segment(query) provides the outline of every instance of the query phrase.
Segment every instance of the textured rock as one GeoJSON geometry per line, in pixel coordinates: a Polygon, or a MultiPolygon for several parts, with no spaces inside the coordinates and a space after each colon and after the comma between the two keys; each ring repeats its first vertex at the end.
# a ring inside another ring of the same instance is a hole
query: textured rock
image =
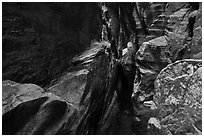
{"type": "Polygon", "coordinates": [[[148,121],[148,128],[147,126],[148,130],[148,134],[153,135],[161,135],[161,132],[160,134],[161,131],[160,132],[161,129],[160,121],[156,118],[155,117],[151,117],[148,121]]]}
{"type": "Polygon", "coordinates": [[[184,8],[180,9],[180,10],[175,12],[171,15],[170,16],[170,21],[172,24],[177,23],[179,22],[177,21],[182,21],[182,19],[185,15],[188,10],[188,8],[184,8]]]}
{"type": "Polygon", "coordinates": [[[157,38],[156,38],[147,42],[144,42],[141,46],[137,53],[137,57],[139,60],[143,60],[151,62],[165,62],[165,63],[169,62],[169,59],[166,53],[168,53],[168,47],[167,38],[166,36],[162,36],[157,38]]]}
{"type": "Polygon", "coordinates": [[[107,55],[103,55],[96,58],[92,65],[92,68],[90,72],[87,77],[87,83],[81,100],[80,105],[85,108],[85,113],[83,117],[81,122],[79,124],[78,131],[77,129],[77,134],[95,134],[99,131],[100,127],[103,122],[103,120],[102,120],[105,115],[106,111],[108,108],[113,98],[114,93],[115,92],[108,89],[109,87],[109,76],[111,72],[109,67],[110,67],[107,55]],[[98,123],[102,122],[101,124],[98,123]]]}
{"type": "MultiPolygon", "coordinates": [[[[3,134],[48,134],[121,134],[136,134],[137,130],[135,124],[131,99],[132,90],[130,85],[134,79],[129,80],[129,70],[127,66],[124,69],[121,63],[114,59],[110,60],[110,56],[109,53],[103,52],[94,57],[90,67],[91,68],[89,74],[86,69],[69,73],[60,80],[59,80],[57,84],[47,89],[45,93],[42,88],[33,84],[20,84],[13,82],[7,82],[3,89],[4,98],[8,100],[4,101],[6,106],[6,101],[11,100],[11,104],[17,100],[16,97],[20,96],[21,100],[18,104],[8,109],[3,115],[3,134]],[[87,76],[88,77],[87,82],[83,78],[87,76]],[[55,94],[59,95],[60,97],[56,96],[55,94]],[[85,89],[83,88],[86,83],[85,89]],[[34,95],[30,97],[33,93],[34,95]]],[[[125,65],[127,65],[131,62],[124,60],[125,65]]]]}
{"type": "Polygon", "coordinates": [[[78,112],[76,108],[62,100],[61,98],[49,92],[45,92],[42,88],[36,85],[32,84],[20,84],[15,82],[9,81],[3,81],[3,86],[2,90],[3,94],[3,100],[2,133],[8,135],[15,134],[27,134],[25,135],[32,134],[73,134],[75,130],[74,131],[74,127],[76,128],[77,121],[79,118],[78,112]]]}
{"type": "Polygon", "coordinates": [[[169,65],[162,70],[155,81],[155,89],[156,93],[154,96],[154,102],[155,102],[159,112],[157,117],[160,121],[162,134],[200,134],[202,131],[202,78],[201,74],[202,70],[202,62],[198,60],[183,60],[169,65]]]}
{"type": "Polygon", "coordinates": [[[167,14],[171,15],[172,14],[177,11],[183,6],[185,6],[186,3],[182,2],[168,2],[167,14]]]}
{"type": "Polygon", "coordinates": [[[105,47],[103,47],[109,43],[107,43],[101,42],[101,43],[94,41],[88,49],[78,55],[77,55],[70,61],[73,65],[69,72],[55,82],[55,85],[53,82],[52,86],[47,89],[49,92],[53,93],[58,96],[59,96],[68,102],[73,104],[74,105],[78,106],[85,88],[86,83],[87,79],[87,74],[88,74],[94,59],[101,54],[105,53],[104,50],[105,47]]]}
{"type": "Polygon", "coordinates": [[[94,41],[89,47],[91,39],[97,39],[100,34],[100,12],[96,4],[85,3],[81,4],[73,3],[48,3],[37,4],[12,3],[3,5],[3,79],[10,79],[19,82],[31,82],[36,84],[22,84],[10,81],[3,81],[3,117],[2,115],[3,125],[2,129],[3,134],[105,134],[146,134],[150,135],[155,134],[202,134],[201,103],[201,82],[202,66],[200,61],[190,60],[181,61],[170,65],[164,69],[171,61],[169,57],[169,51],[174,62],[174,56],[183,49],[183,43],[187,33],[185,30],[187,25],[189,16],[196,16],[196,22],[194,28],[194,35],[192,40],[191,53],[190,58],[202,59],[201,44],[202,43],[201,8],[193,12],[187,13],[188,7],[183,3],[170,3],[166,13],[164,13],[166,3],[144,3],[138,4],[138,9],[146,8],[145,13],[145,17],[150,30],[150,36],[146,37],[140,34],[141,28],[138,28],[139,40],[140,49],[137,54],[137,66],[141,73],[141,81],[139,84],[140,76],[136,77],[134,87],[135,99],[131,100],[133,77],[130,66],[132,59],[129,58],[127,48],[123,50],[123,59],[119,60],[112,59],[110,55],[110,42],[98,42],[94,41]],[[45,91],[35,83],[46,86],[45,91]],[[169,19],[167,23],[165,19],[169,19]]]}
{"type": "Polygon", "coordinates": [[[136,102],[141,102],[149,98],[150,99],[154,93],[154,81],[158,74],[167,64],[171,62],[168,55],[169,51],[168,44],[166,36],[162,36],[157,38],[156,38],[147,42],[144,42],[141,46],[137,53],[137,67],[138,67],[141,74],[141,82],[138,86],[138,83],[135,83],[134,98],[136,102]],[[139,92],[139,96],[137,94],[138,94],[139,92]]]}
{"type": "MultiPolygon", "coordinates": [[[[95,58],[91,68],[92,68],[87,76],[87,82],[80,104],[83,109],[84,113],[80,122],[79,123],[76,133],[79,134],[97,134],[114,135],[118,134],[122,135],[127,134],[136,134],[137,130],[135,124],[132,105],[131,100],[131,96],[132,90],[129,82],[130,80],[128,76],[128,71],[121,66],[122,64],[116,60],[111,58],[110,61],[110,55],[105,53],[100,55],[95,58]]],[[[130,65],[127,61],[127,66],[130,65]]],[[[133,80],[131,79],[133,84],[133,80]]]]}
{"type": "Polygon", "coordinates": [[[59,96],[63,99],[70,103],[74,104],[75,105],[79,105],[80,100],[84,90],[86,83],[86,77],[89,71],[87,69],[83,69],[78,71],[70,72],[64,76],[59,80],[58,80],[57,84],[54,85],[47,90],[52,93],[53,93],[58,96],[59,96]]]}
{"type": "MultiPolygon", "coordinates": [[[[202,52],[202,28],[203,27],[199,26],[198,27],[194,29],[194,35],[192,40],[192,44],[190,48],[191,50],[191,54],[190,58],[192,58],[201,52],[202,52]]],[[[201,58],[198,59],[202,59],[202,55],[201,58]]]]}
{"type": "Polygon", "coordinates": [[[3,56],[2,61],[3,63],[2,67],[3,73],[2,71],[3,80],[11,80],[22,83],[24,82],[37,84],[43,86],[50,84],[52,80],[57,78],[70,67],[70,60],[77,54],[85,50],[89,46],[92,39],[97,39],[101,36],[100,28],[101,26],[100,11],[96,3],[25,3],[8,3],[4,2],[2,5],[2,50],[3,56]]]}
{"type": "Polygon", "coordinates": [[[71,63],[75,65],[80,64],[84,65],[88,64],[92,64],[90,63],[94,60],[93,59],[99,51],[103,50],[103,43],[95,42],[93,42],[90,47],[90,48],[85,50],[85,51],[74,57],[71,61],[71,63]]]}
{"type": "Polygon", "coordinates": [[[43,93],[44,91],[42,88],[34,84],[21,84],[11,81],[3,81],[2,86],[2,93],[3,109],[2,107],[3,113],[1,114],[4,114],[9,111],[16,107],[17,106],[22,103],[36,99],[41,97],[45,97],[46,96],[46,92],[45,94],[43,93]]]}
{"type": "Polygon", "coordinates": [[[168,20],[169,24],[168,24],[172,29],[173,27],[173,32],[168,33],[169,37],[169,43],[170,47],[171,59],[173,62],[177,60],[187,59],[190,58],[194,58],[194,56],[198,53],[202,51],[201,49],[202,41],[202,34],[201,36],[202,30],[201,32],[202,24],[202,19],[201,15],[202,11],[202,7],[201,3],[200,6],[198,10],[190,11],[189,7],[186,7],[184,2],[183,8],[180,9],[170,15],[170,19],[168,20]],[[190,17],[196,17],[195,23],[194,25],[193,32],[194,34],[192,38],[191,39],[188,35],[188,21],[190,17]]]}

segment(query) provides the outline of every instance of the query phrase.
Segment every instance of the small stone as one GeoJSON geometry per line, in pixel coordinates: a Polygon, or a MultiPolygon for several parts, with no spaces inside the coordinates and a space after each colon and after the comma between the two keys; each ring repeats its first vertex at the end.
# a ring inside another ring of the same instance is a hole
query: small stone
{"type": "Polygon", "coordinates": [[[148,122],[148,124],[151,124],[155,126],[156,128],[161,129],[160,121],[156,118],[152,117],[151,117],[148,122]]]}

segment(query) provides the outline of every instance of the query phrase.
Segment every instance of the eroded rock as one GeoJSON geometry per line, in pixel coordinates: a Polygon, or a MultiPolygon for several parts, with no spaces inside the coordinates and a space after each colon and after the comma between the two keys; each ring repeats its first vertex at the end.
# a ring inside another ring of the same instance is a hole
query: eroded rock
{"type": "Polygon", "coordinates": [[[57,84],[54,85],[48,89],[48,91],[53,93],[58,96],[59,96],[63,99],[75,105],[79,105],[79,103],[81,99],[81,97],[85,88],[87,75],[89,71],[86,69],[82,69],[82,70],[71,72],[70,72],[63,77],[62,79],[58,80],[57,84]]]}
{"type": "Polygon", "coordinates": [[[141,84],[135,83],[134,95],[135,94],[133,98],[134,98],[138,101],[135,102],[144,102],[142,101],[151,99],[154,94],[154,81],[156,78],[159,72],[169,63],[171,63],[171,59],[170,61],[168,54],[169,52],[169,48],[167,38],[166,36],[163,36],[156,38],[147,42],[144,42],[141,46],[137,53],[137,66],[139,69],[141,77],[141,84]],[[137,97],[136,93],[140,95],[137,97]]]}
{"type": "Polygon", "coordinates": [[[139,60],[143,60],[153,62],[165,62],[165,63],[169,62],[169,58],[167,54],[169,51],[167,50],[169,50],[167,38],[166,36],[163,36],[156,38],[147,42],[144,42],[141,46],[137,53],[137,57],[139,60]]]}
{"type": "Polygon", "coordinates": [[[15,82],[9,81],[3,81],[3,104],[2,129],[2,133],[7,135],[18,134],[27,134],[25,135],[32,134],[70,134],[74,134],[76,126],[79,116],[78,109],[70,104],[61,99],[57,96],[53,94],[48,92],[44,92],[42,88],[34,84],[20,84],[15,82]]]}
{"type": "Polygon", "coordinates": [[[43,89],[40,87],[34,84],[20,84],[12,81],[6,80],[8,81],[3,81],[2,86],[2,93],[3,109],[2,107],[3,114],[11,110],[20,104],[26,102],[26,101],[30,101],[41,97],[45,97],[47,96],[43,89]]]}
{"type": "Polygon", "coordinates": [[[76,56],[71,60],[72,68],[69,72],[55,82],[56,83],[52,86],[48,88],[48,91],[53,93],[70,103],[71,103],[74,105],[78,106],[85,88],[85,86],[87,82],[87,76],[89,72],[92,68],[91,69],[91,65],[96,57],[101,55],[105,53],[105,47],[103,47],[109,43],[101,42],[101,43],[94,41],[89,48],[85,51],[76,56]]]}

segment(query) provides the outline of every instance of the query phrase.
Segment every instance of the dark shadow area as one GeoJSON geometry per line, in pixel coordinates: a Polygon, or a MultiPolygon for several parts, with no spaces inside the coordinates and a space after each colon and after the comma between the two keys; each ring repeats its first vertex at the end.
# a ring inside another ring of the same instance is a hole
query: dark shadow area
{"type": "Polygon", "coordinates": [[[5,135],[11,135],[15,134],[25,126],[28,121],[37,113],[40,108],[40,106],[49,98],[47,97],[44,97],[37,99],[23,103],[19,105],[12,110],[6,113],[2,116],[2,134],[5,135]]]}

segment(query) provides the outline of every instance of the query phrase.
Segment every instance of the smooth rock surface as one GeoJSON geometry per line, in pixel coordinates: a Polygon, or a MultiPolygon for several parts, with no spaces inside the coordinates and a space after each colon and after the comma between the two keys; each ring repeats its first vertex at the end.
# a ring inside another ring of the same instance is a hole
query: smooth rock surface
{"type": "Polygon", "coordinates": [[[70,103],[74,104],[75,105],[79,105],[79,103],[81,99],[81,97],[85,88],[86,82],[86,78],[89,71],[86,69],[82,69],[84,70],[74,71],[76,72],[71,72],[67,74],[60,80],[58,80],[57,84],[54,85],[47,90],[52,93],[53,93],[58,96],[59,96],[63,99],[70,103]]]}
{"type": "Polygon", "coordinates": [[[3,81],[3,103],[2,130],[2,134],[11,135],[15,134],[19,134],[23,135],[24,134],[29,135],[38,134],[42,135],[43,134],[72,134],[74,133],[79,116],[77,108],[73,107],[71,104],[67,103],[59,97],[53,94],[48,92],[44,92],[42,88],[34,84],[20,84],[15,82],[9,81],[3,81]],[[63,129],[66,128],[66,130],[63,129]]]}

